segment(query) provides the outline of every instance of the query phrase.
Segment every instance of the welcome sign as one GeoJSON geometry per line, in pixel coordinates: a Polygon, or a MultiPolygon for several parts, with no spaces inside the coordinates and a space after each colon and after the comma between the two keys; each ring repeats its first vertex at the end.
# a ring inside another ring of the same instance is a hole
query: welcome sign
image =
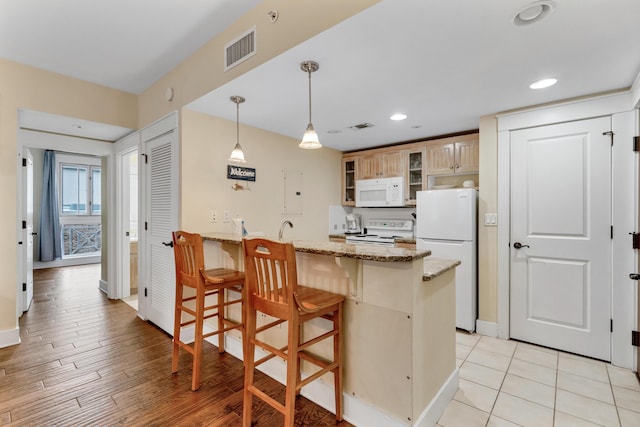
{"type": "Polygon", "coordinates": [[[256,181],[256,168],[249,168],[237,166],[227,165],[227,178],[230,179],[249,181],[256,181]]]}

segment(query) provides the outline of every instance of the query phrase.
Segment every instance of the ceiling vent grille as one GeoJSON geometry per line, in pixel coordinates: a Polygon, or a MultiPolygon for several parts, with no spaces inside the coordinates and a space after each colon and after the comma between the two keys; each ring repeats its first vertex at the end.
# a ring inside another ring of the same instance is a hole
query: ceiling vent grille
{"type": "Polygon", "coordinates": [[[255,55],[256,51],[256,28],[252,27],[241,35],[228,43],[224,46],[225,64],[225,72],[255,55]]]}
{"type": "Polygon", "coordinates": [[[355,124],[357,125],[350,126],[351,129],[356,130],[360,130],[372,127],[374,126],[373,124],[365,122],[366,123],[355,124]]]}

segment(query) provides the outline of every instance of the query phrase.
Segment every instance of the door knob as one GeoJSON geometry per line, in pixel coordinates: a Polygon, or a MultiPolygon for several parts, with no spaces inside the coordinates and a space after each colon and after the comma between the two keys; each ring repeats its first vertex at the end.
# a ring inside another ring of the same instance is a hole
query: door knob
{"type": "Polygon", "coordinates": [[[516,249],[527,248],[531,247],[528,245],[524,245],[519,242],[515,242],[513,245],[513,247],[516,249]]]}
{"type": "Polygon", "coordinates": [[[629,275],[629,278],[632,280],[636,280],[636,281],[640,280],[640,274],[636,273],[633,273],[629,275]]]}
{"type": "Polygon", "coordinates": [[[170,242],[163,242],[161,243],[165,246],[172,247],[174,246],[173,241],[168,241],[170,242]]]}

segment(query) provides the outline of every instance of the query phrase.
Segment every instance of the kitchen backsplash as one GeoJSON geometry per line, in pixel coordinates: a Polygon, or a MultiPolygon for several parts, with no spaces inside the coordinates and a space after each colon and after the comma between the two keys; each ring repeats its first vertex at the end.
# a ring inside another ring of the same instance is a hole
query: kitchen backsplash
{"type": "Polygon", "coordinates": [[[362,220],[362,224],[365,224],[368,219],[409,219],[414,220],[412,213],[415,213],[415,207],[389,208],[361,208],[333,205],[329,207],[329,234],[343,234],[346,226],[345,215],[351,213],[360,215],[362,220]]]}

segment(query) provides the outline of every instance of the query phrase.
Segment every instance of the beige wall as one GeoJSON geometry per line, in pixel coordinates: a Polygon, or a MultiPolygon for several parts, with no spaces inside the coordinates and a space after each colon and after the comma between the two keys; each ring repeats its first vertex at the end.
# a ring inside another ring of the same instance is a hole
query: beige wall
{"type": "Polygon", "coordinates": [[[231,25],[222,33],[207,43],[195,53],[173,70],[161,78],[140,96],[139,106],[140,128],[204,95],[291,48],[363,10],[379,2],[379,0],[325,0],[321,1],[305,0],[265,0],[231,25]],[[256,27],[256,55],[224,73],[223,53],[225,44],[254,26],[256,27]],[[279,10],[279,18],[276,23],[271,23],[267,13],[271,10],[279,10]],[[173,88],[175,92],[174,101],[168,102],[165,98],[166,88],[173,88]]]}
{"type": "Polygon", "coordinates": [[[498,208],[497,187],[498,183],[497,168],[497,120],[495,116],[485,116],[480,119],[479,129],[480,135],[479,147],[480,177],[481,185],[479,191],[478,218],[478,314],[479,320],[493,323],[497,323],[497,226],[484,226],[484,214],[489,213],[497,213],[498,208]]]}
{"type": "Polygon", "coordinates": [[[223,223],[223,214],[226,209],[232,217],[238,216],[242,217],[249,232],[263,232],[268,236],[276,236],[283,221],[290,220],[295,228],[285,230],[284,237],[288,239],[327,240],[328,228],[328,205],[340,203],[340,180],[341,152],[332,149],[306,150],[298,148],[299,141],[248,126],[240,126],[240,140],[247,162],[244,166],[256,169],[256,181],[247,183],[251,190],[234,191],[231,187],[236,181],[244,186],[246,182],[227,179],[227,160],[236,141],[236,126],[235,122],[183,109],[181,127],[181,227],[186,230],[200,232],[232,232],[232,223],[223,223]],[[302,183],[303,215],[283,215],[283,199],[284,195],[283,174],[284,169],[302,171],[302,183]],[[217,211],[218,223],[210,223],[209,210],[217,211]]]}
{"type": "Polygon", "coordinates": [[[0,198],[4,206],[0,213],[0,235],[7,237],[6,244],[0,246],[0,269],[2,276],[0,283],[0,332],[16,328],[17,245],[9,243],[18,241],[17,230],[17,152],[18,109],[28,109],[130,128],[137,127],[137,97],[133,95],[8,61],[0,59],[0,198]]]}

